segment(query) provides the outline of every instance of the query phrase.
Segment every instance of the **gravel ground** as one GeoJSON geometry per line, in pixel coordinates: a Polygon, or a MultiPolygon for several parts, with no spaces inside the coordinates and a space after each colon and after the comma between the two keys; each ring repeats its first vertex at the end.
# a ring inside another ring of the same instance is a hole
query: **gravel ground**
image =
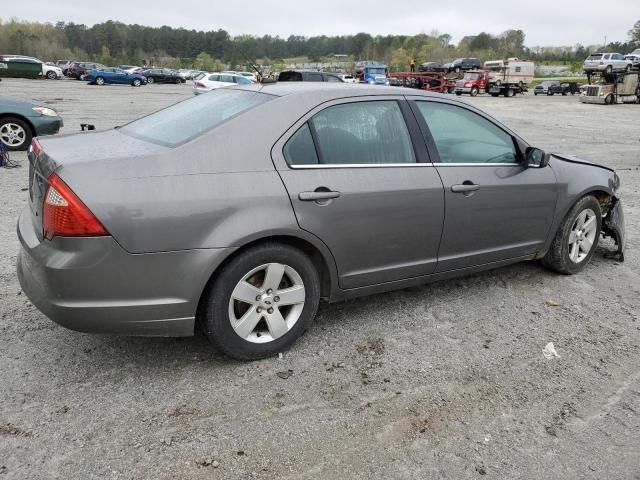
{"type": "MultiPolygon", "coordinates": [[[[4,251],[0,259],[0,478],[12,479],[327,478],[378,478],[553,478],[640,479],[640,277],[638,265],[640,157],[637,105],[601,106],[580,104],[575,97],[534,97],[530,95],[511,99],[476,97],[473,101],[541,147],[601,160],[617,168],[622,178],[629,237],[626,263],[607,258],[613,243],[605,241],[583,273],[570,277],[556,275],[531,262],[446,282],[321,307],[316,325],[285,356],[252,363],[236,363],[213,351],[202,336],[183,339],[131,338],[79,334],[59,327],[40,314],[21,293],[14,269],[18,246],[14,222],[26,202],[27,169],[0,170],[0,242],[4,251]],[[541,350],[552,341],[560,356],[547,361],[541,350]]],[[[76,132],[85,121],[106,129],[190,96],[189,86],[93,87],[74,81],[5,80],[0,83],[0,93],[46,100],[65,117],[64,133],[76,132]]],[[[25,164],[25,154],[14,154],[13,158],[25,164]]]]}

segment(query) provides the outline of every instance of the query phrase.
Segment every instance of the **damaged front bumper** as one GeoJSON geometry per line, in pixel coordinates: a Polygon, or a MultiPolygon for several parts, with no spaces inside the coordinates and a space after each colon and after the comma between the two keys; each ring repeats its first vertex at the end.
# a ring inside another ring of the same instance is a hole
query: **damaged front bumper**
{"type": "Polygon", "coordinates": [[[621,261],[624,261],[624,252],[626,240],[626,234],[624,214],[621,202],[619,198],[613,196],[613,203],[603,220],[602,225],[602,231],[604,235],[613,238],[618,248],[617,253],[619,256],[621,261]]]}

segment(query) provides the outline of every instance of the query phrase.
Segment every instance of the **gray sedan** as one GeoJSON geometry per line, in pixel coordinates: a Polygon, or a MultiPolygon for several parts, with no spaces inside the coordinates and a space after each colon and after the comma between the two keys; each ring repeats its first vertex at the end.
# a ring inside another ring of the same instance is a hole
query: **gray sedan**
{"type": "Polygon", "coordinates": [[[582,270],[592,257],[601,233],[613,237],[622,256],[625,238],[618,176],[610,168],[569,156],[547,153],[530,145],[511,130],[471,105],[450,97],[397,88],[295,82],[220,89],[177,104],[113,130],[34,141],[30,150],[29,204],[17,223],[22,248],[16,265],[23,290],[40,310],[64,327],[87,332],[166,336],[192,336],[198,323],[214,345],[236,359],[257,359],[277,353],[292,344],[312,323],[321,299],[332,301],[387,291],[538,258],[555,273],[574,274],[582,270]]]}

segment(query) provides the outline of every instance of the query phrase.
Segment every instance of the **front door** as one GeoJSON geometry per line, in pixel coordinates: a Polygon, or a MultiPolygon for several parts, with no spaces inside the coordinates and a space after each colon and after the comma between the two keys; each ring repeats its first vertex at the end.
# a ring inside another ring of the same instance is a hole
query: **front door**
{"type": "Polygon", "coordinates": [[[547,239],[555,211],[557,191],[555,175],[551,168],[526,168],[513,136],[491,120],[461,105],[432,101],[415,101],[414,108],[419,119],[424,121],[427,128],[427,139],[433,159],[444,185],[446,210],[441,246],[439,251],[437,272],[441,272],[533,255],[538,252],[547,239]]]}
{"type": "Polygon", "coordinates": [[[444,212],[444,197],[442,183],[434,166],[427,162],[424,142],[410,135],[405,118],[410,119],[413,131],[418,132],[417,124],[404,101],[392,97],[385,100],[350,100],[337,102],[301,120],[302,124],[293,134],[281,140],[274,150],[274,160],[288,192],[300,227],[319,237],[331,250],[337,265],[340,287],[349,289],[429,274],[435,272],[444,212]]]}

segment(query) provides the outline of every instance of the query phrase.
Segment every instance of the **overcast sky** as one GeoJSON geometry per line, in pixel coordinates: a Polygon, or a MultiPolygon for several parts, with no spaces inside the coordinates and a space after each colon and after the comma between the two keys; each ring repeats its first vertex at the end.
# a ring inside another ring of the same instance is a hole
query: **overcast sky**
{"type": "Polygon", "coordinates": [[[526,46],[562,46],[580,43],[585,45],[602,44],[606,35],[608,41],[625,41],[629,30],[635,21],[640,19],[640,0],[563,0],[505,1],[451,0],[447,1],[421,0],[321,0],[312,2],[300,0],[237,0],[228,2],[205,0],[155,0],[151,1],[111,0],[97,2],[88,0],[31,0],[15,1],[3,0],[0,17],[55,23],[60,20],[90,25],[110,19],[123,22],[157,26],[166,25],[204,30],[226,29],[230,34],[279,35],[285,37],[293,34],[306,36],[366,33],[377,34],[407,34],[430,33],[433,29],[451,34],[456,42],[463,36],[485,31],[496,34],[510,28],[521,29],[526,33],[526,46]]]}

